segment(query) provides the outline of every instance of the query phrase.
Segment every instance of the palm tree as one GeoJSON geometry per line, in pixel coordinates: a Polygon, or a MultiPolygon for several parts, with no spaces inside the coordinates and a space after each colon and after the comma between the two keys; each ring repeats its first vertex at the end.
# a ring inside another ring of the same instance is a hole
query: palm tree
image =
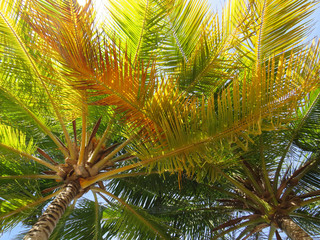
{"type": "MultiPolygon", "coordinates": [[[[310,96],[310,103],[302,109],[300,119],[292,123],[289,129],[272,132],[265,132],[258,136],[246,152],[241,154],[241,161],[239,165],[225,172],[221,171],[222,178],[214,184],[206,182],[198,183],[180,176],[181,189],[177,187],[179,177],[175,176],[175,181],[170,177],[166,176],[167,186],[159,190],[158,184],[153,184],[161,179],[147,180],[143,187],[131,187],[142,185],[137,178],[116,179],[109,185],[129,201],[135,201],[135,196],[139,191],[140,203],[151,202],[144,206],[145,210],[161,219],[168,224],[178,229],[182,229],[185,234],[182,239],[247,239],[262,232],[266,233],[265,228],[270,228],[268,239],[273,239],[275,233],[277,239],[281,239],[280,229],[291,239],[315,239],[320,235],[319,216],[319,202],[320,198],[319,183],[319,146],[320,110],[319,91],[315,94],[310,96]],[[129,181],[130,184],[121,184],[129,181]],[[161,194],[155,193],[161,190],[161,194]],[[144,190],[145,196],[141,195],[144,190]],[[229,234],[234,234],[230,238],[229,234]],[[197,229],[194,233],[193,229],[197,229]]],[[[265,239],[261,234],[258,239],[265,239]]]]}
{"type": "MultiPolygon", "coordinates": [[[[82,7],[72,0],[25,0],[17,1],[3,0],[0,5],[0,74],[0,95],[2,108],[0,116],[1,180],[8,185],[1,190],[1,226],[7,229],[22,221],[29,222],[42,215],[24,239],[48,239],[58,221],[71,201],[76,208],[76,200],[89,190],[117,200],[141,220],[141,216],[122,200],[104,188],[108,179],[126,177],[137,174],[131,170],[145,166],[147,172],[155,168],[158,173],[169,171],[184,171],[200,180],[206,176],[213,182],[220,173],[216,169],[224,169],[237,162],[240,157],[233,153],[240,148],[246,149],[253,136],[262,132],[278,129],[288,124],[306,102],[309,93],[319,86],[319,52],[317,43],[305,48],[299,43],[310,27],[305,20],[311,13],[315,3],[307,1],[231,1],[221,19],[210,13],[206,4],[201,2],[180,1],[114,1],[110,6],[111,21],[98,28],[94,8],[90,1],[82,7]],[[46,211],[42,213],[41,209],[53,198],[46,211]],[[274,13],[278,19],[275,23],[274,13]]],[[[139,221],[158,238],[168,238],[169,233],[158,230],[155,221],[139,221]]],[[[95,238],[102,236],[97,226],[95,238]]],[[[96,214],[95,221],[99,223],[100,215],[96,214]]],[[[96,197],[94,208],[98,209],[98,201],[96,197]]]]}
{"type": "MultiPolygon", "coordinates": [[[[189,179],[184,175],[165,175],[165,181],[160,177],[155,175],[134,177],[123,179],[113,179],[107,187],[127,201],[154,216],[161,222],[174,229],[173,235],[182,239],[249,239],[250,237],[262,239],[267,232],[265,229],[271,229],[265,239],[273,239],[275,233],[277,239],[282,239],[282,231],[291,239],[314,239],[318,237],[320,232],[319,219],[319,168],[318,145],[314,144],[315,136],[319,130],[319,100],[317,99],[318,104],[308,111],[302,120],[296,123],[292,131],[281,131],[270,133],[263,133],[249,151],[244,154],[241,165],[226,173],[222,172],[223,177],[213,184],[205,180],[201,183],[189,179]],[[307,131],[309,136],[299,137],[307,131]],[[303,143],[304,149],[297,147],[303,143]]],[[[118,216],[117,221],[130,221],[123,216],[118,216]]],[[[109,221],[115,221],[111,217],[109,221]]]]}
{"type": "MultiPolygon", "coordinates": [[[[221,206],[225,206],[227,209],[234,208],[237,214],[229,221],[213,229],[213,231],[223,230],[217,236],[217,238],[231,231],[241,230],[238,235],[239,239],[246,239],[250,236],[261,231],[265,228],[270,228],[269,239],[272,239],[276,233],[277,239],[281,239],[278,229],[282,231],[291,239],[313,239],[319,235],[318,213],[319,201],[320,197],[315,173],[318,173],[319,160],[317,152],[311,154],[303,151],[287,140],[287,144],[282,144],[277,141],[281,140],[285,142],[284,137],[288,140],[289,136],[284,133],[280,133],[281,137],[266,134],[265,136],[274,140],[265,139],[256,147],[260,150],[243,160],[243,169],[230,175],[224,174],[225,178],[233,185],[226,193],[227,197],[221,200],[221,206]],[[313,179],[310,181],[304,181],[309,178],[313,179]],[[277,149],[280,145],[283,149],[277,149]],[[259,159],[255,161],[252,159],[259,159]]],[[[216,188],[222,191],[221,186],[216,188]]]]}
{"type": "MultiPolygon", "coordinates": [[[[216,199],[225,198],[225,194],[218,191],[214,191],[209,184],[200,183],[185,176],[185,174],[175,174],[165,173],[162,177],[157,174],[151,174],[147,176],[138,176],[119,179],[112,179],[108,185],[108,189],[135,207],[139,212],[143,212],[158,220],[157,221],[171,230],[171,237],[174,239],[184,239],[188,240],[195,239],[211,239],[214,235],[212,229],[229,220],[231,211],[222,206],[218,206],[216,199]]],[[[115,227],[110,230],[115,236],[119,235],[117,226],[115,222],[125,223],[124,226],[131,226],[132,224],[125,214],[123,215],[118,211],[110,210],[108,216],[106,225],[115,227]]],[[[133,229],[137,234],[141,229],[133,229]]],[[[131,233],[130,229],[126,229],[126,233],[131,233]]]]}

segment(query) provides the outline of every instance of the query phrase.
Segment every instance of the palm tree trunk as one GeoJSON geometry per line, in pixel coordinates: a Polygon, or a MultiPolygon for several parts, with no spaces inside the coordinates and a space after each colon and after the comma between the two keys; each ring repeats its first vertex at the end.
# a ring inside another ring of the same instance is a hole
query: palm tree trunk
{"type": "Polygon", "coordinates": [[[78,181],[74,181],[67,184],[64,189],[61,193],[59,193],[46,210],[26,235],[23,240],[48,240],[57,223],[65,211],[67,207],[70,203],[80,191],[80,185],[78,181]]]}
{"type": "Polygon", "coordinates": [[[279,216],[276,220],[280,229],[286,233],[288,237],[292,239],[293,240],[312,240],[312,238],[299,226],[288,216],[279,216]]]}

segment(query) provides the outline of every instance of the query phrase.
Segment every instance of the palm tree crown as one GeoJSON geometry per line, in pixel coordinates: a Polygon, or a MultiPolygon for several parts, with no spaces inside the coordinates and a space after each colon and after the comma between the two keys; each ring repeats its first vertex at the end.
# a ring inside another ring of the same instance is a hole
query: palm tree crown
{"type": "MultiPolygon", "coordinates": [[[[147,214],[141,213],[107,189],[108,181],[113,178],[122,178],[143,174],[136,170],[143,167],[145,174],[154,171],[158,173],[173,172],[183,173],[200,181],[204,179],[214,182],[225,170],[236,166],[259,134],[282,129],[301,116],[299,112],[310,101],[310,94],[319,87],[319,43],[315,41],[307,46],[302,42],[309,30],[308,18],[317,3],[306,0],[293,1],[271,0],[230,0],[220,17],[211,13],[207,3],[199,1],[120,0],[111,2],[108,8],[110,19],[103,23],[96,21],[96,13],[91,0],[81,7],[75,0],[3,0],[0,4],[0,85],[0,147],[1,181],[7,185],[1,190],[1,225],[6,231],[21,221],[27,224],[36,223],[24,239],[48,239],[60,218],[66,224],[74,207],[91,207],[95,212],[94,239],[101,239],[105,233],[99,224],[107,210],[99,205],[97,194],[107,201],[112,198],[119,202],[146,231],[139,238],[171,238],[171,232],[147,214]],[[94,193],[95,204],[81,202],[77,205],[77,199],[90,190],[94,193]],[[40,210],[54,198],[44,213],[40,210]]],[[[134,237],[129,233],[126,238],[134,237]]]]}

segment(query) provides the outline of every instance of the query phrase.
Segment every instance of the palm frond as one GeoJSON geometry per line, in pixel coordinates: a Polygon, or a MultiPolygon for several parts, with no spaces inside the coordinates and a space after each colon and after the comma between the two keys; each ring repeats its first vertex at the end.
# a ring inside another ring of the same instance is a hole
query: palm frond
{"type": "Polygon", "coordinates": [[[190,239],[207,238],[212,237],[212,229],[230,218],[229,213],[233,211],[233,207],[228,207],[220,206],[216,199],[227,197],[221,192],[216,191],[206,184],[200,184],[186,177],[183,173],[178,176],[178,174],[171,175],[165,172],[162,176],[155,174],[137,176],[120,179],[112,179],[106,187],[110,191],[124,199],[129,203],[135,206],[143,207],[148,213],[158,218],[170,228],[178,229],[173,236],[185,239],[190,239]]]}
{"type": "MultiPolygon", "coordinates": [[[[33,15],[29,15],[29,17],[34,29],[44,40],[44,48],[46,45],[50,55],[61,57],[54,59],[62,65],[57,67],[63,76],[62,82],[69,84],[75,89],[78,89],[80,95],[84,96],[86,91],[89,90],[89,96],[94,99],[98,96],[101,98],[93,103],[99,105],[115,105],[118,111],[127,113],[125,117],[131,125],[141,127],[139,126],[151,123],[144,108],[145,103],[153,94],[157,86],[157,77],[153,63],[147,64],[139,64],[132,66],[127,52],[122,52],[121,47],[117,46],[113,43],[108,42],[93,28],[94,16],[91,3],[87,4],[85,9],[80,8],[77,4],[66,3],[62,2],[61,5],[52,2],[46,3],[39,0],[35,2],[45,9],[43,10],[34,11],[33,15]],[[51,8],[61,12],[61,18],[59,14],[45,15],[46,11],[50,12],[51,8]]],[[[82,97],[83,102],[89,101],[82,97]]]]}
{"type": "MultiPolygon", "coordinates": [[[[63,104],[60,102],[65,94],[65,90],[60,91],[63,94],[54,94],[52,90],[57,89],[56,85],[49,84],[53,78],[49,69],[52,69],[52,60],[45,54],[39,57],[39,51],[29,51],[29,46],[30,42],[36,43],[39,42],[38,35],[33,32],[29,25],[25,20],[26,12],[29,8],[29,2],[17,1],[15,2],[16,6],[13,7],[14,10],[10,9],[10,3],[4,0],[1,4],[1,33],[5,36],[1,38],[3,42],[1,46],[9,46],[4,48],[4,61],[1,61],[4,65],[1,82],[2,87],[8,88],[8,85],[17,92],[12,91],[13,93],[18,94],[19,86],[29,86],[29,91],[32,90],[35,95],[39,92],[42,93],[36,97],[45,96],[46,100],[50,103],[49,105],[56,118],[60,123],[64,133],[72,157],[74,157],[71,148],[70,138],[64,122],[61,112],[72,114],[76,114],[76,108],[71,111],[70,104],[76,99],[77,94],[73,94],[70,102],[70,96],[65,98],[63,104]],[[10,68],[6,67],[7,56],[18,60],[18,64],[11,64],[10,68]],[[27,84],[22,81],[28,79],[25,77],[16,82],[17,74],[28,74],[29,81],[27,84]],[[32,36],[32,40],[29,38],[32,36]]],[[[41,103],[41,99],[37,103],[41,103]]],[[[64,86],[66,90],[68,87],[64,86]]],[[[22,100],[23,96],[19,98],[22,100]]]]}
{"type": "Polygon", "coordinates": [[[319,204],[315,203],[315,204],[310,205],[303,208],[299,210],[292,214],[293,219],[308,232],[312,235],[314,236],[318,236],[320,235],[319,216],[319,204]]]}
{"type": "Polygon", "coordinates": [[[266,0],[262,1],[255,1],[252,6],[253,13],[256,15],[257,31],[251,39],[252,53],[256,56],[252,57],[261,63],[270,57],[285,52],[290,52],[292,48],[297,48],[299,45],[310,32],[311,21],[308,18],[315,8],[316,2],[312,2],[304,0],[294,1],[273,1],[266,0]]]}
{"type": "Polygon", "coordinates": [[[35,185],[29,182],[25,182],[25,184],[20,185],[20,184],[13,186],[7,185],[6,190],[2,189],[1,200],[1,210],[0,221],[1,231],[6,231],[14,227],[19,223],[26,222],[26,224],[33,225],[37,219],[42,214],[41,210],[49,200],[56,196],[60,192],[58,191],[52,194],[46,196],[42,196],[41,191],[38,190],[39,184],[35,185]],[[21,192],[17,192],[18,188],[21,192]]]}
{"type": "Polygon", "coordinates": [[[41,109],[37,104],[33,102],[35,99],[29,97],[21,100],[20,91],[14,92],[12,89],[9,93],[7,89],[0,87],[0,102],[1,106],[6,106],[6,108],[10,108],[10,111],[4,110],[3,111],[1,122],[8,125],[17,127],[33,136],[43,139],[45,134],[49,136],[54,143],[60,148],[62,152],[66,155],[66,149],[61,144],[50,128],[50,123],[49,116],[45,115],[43,111],[51,111],[46,108],[41,109]],[[27,124],[26,123],[27,118],[29,120],[27,124]]]}
{"type": "Polygon", "coordinates": [[[182,89],[186,89],[187,92],[192,92],[197,95],[200,94],[218,92],[232,81],[243,69],[244,65],[243,60],[248,53],[240,48],[250,37],[250,30],[255,23],[255,21],[250,12],[250,5],[245,1],[230,1],[224,9],[221,17],[217,14],[213,15],[209,15],[201,26],[202,30],[196,45],[190,55],[189,61],[180,67],[179,83],[182,89]]]}
{"type": "Polygon", "coordinates": [[[169,1],[157,1],[151,0],[143,1],[145,0],[138,1],[123,0],[119,1],[112,1],[107,7],[111,17],[106,22],[108,23],[104,25],[104,29],[112,40],[115,36],[115,35],[121,39],[121,41],[126,43],[126,47],[128,54],[132,60],[132,64],[135,65],[140,60],[147,62],[159,56],[159,52],[155,51],[159,46],[165,37],[162,34],[164,26],[165,28],[164,18],[167,14],[170,3],[169,1]],[[127,14],[128,10],[130,13],[130,18],[128,18],[127,14]],[[162,5],[168,6],[164,8],[162,5]]]}
{"type": "MultiPolygon", "coordinates": [[[[31,11],[30,8],[30,1],[26,2],[22,1],[1,1],[1,30],[0,32],[3,37],[1,39],[2,43],[1,48],[4,57],[8,56],[12,63],[9,63],[10,69],[7,64],[3,64],[5,72],[2,72],[4,81],[6,78],[10,79],[19,74],[19,78],[22,77],[20,81],[10,81],[11,84],[16,83],[10,86],[28,86],[27,84],[32,86],[36,97],[40,97],[36,95],[37,92],[42,93],[41,96],[46,95],[47,101],[51,101],[52,107],[54,108],[56,104],[53,98],[58,98],[58,95],[52,92],[52,88],[56,88],[58,86],[49,86],[47,82],[53,82],[52,67],[53,62],[47,54],[43,53],[42,56],[36,49],[30,50],[30,44],[40,44],[41,40],[37,34],[32,29],[30,25],[26,20],[26,15],[31,14],[35,9],[31,11]],[[21,80],[30,78],[28,83],[21,80]],[[31,77],[33,81],[29,81],[31,77]]],[[[75,93],[72,99],[71,96],[66,97],[62,88],[59,97],[64,96],[64,104],[67,105],[76,99],[76,95],[75,93]]],[[[46,49],[39,46],[39,50],[43,51],[46,49]]],[[[2,63],[8,63],[7,57],[2,63]]],[[[58,106],[62,109],[66,109],[66,107],[58,106]]],[[[55,76],[56,80],[59,76],[55,76]]]]}
{"type": "Polygon", "coordinates": [[[26,136],[21,132],[11,127],[3,125],[0,125],[0,140],[1,144],[11,147],[18,150],[18,151],[25,152],[30,154],[34,153],[36,149],[33,143],[33,141],[31,138],[28,143],[26,140],[26,136]]]}
{"type": "MultiPolygon", "coordinates": [[[[143,147],[139,147],[140,158],[144,160],[149,155],[149,162],[156,161],[165,158],[171,158],[173,161],[163,162],[159,166],[160,171],[178,169],[185,169],[190,171],[194,166],[202,166],[205,162],[219,166],[219,156],[227,157],[226,151],[236,144],[240,148],[245,150],[253,135],[259,134],[263,131],[277,130],[282,128],[296,116],[298,107],[303,105],[307,93],[313,90],[317,84],[318,74],[319,69],[300,68],[301,64],[293,66],[283,61],[279,64],[277,73],[266,75],[262,74],[264,70],[258,75],[245,74],[241,76],[219,94],[218,96],[214,95],[207,99],[203,98],[202,100],[188,99],[181,97],[172,102],[167,99],[172,99],[175,95],[173,91],[166,97],[158,97],[162,101],[155,102],[149,112],[153,114],[152,119],[158,119],[158,124],[163,129],[157,129],[159,135],[155,138],[154,143],[157,148],[150,153],[143,147]],[[193,152],[196,148],[198,152],[206,152],[212,154],[217,154],[217,157],[202,155],[193,152]],[[308,76],[313,83],[309,85],[309,79],[305,82],[301,79],[308,76]],[[164,105],[158,110],[157,105],[164,105]],[[160,136],[162,131],[166,137],[160,136]],[[179,160],[173,158],[179,155],[179,160]],[[202,116],[200,122],[198,116],[202,116]],[[240,80],[242,84],[240,89],[240,80]],[[212,162],[214,158],[216,162],[212,162]],[[288,77],[289,72],[291,77],[288,77]]],[[[315,49],[311,48],[309,63],[318,58],[317,45],[315,49]]],[[[230,154],[230,158],[236,158],[230,154]]],[[[160,94],[165,95],[163,90],[160,94]]]]}
{"type": "Polygon", "coordinates": [[[100,192],[118,201],[123,207],[123,212],[125,216],[123,220],[131,222],[137,222],[133,226],[137,226],[141,230],[139,231],[132,229],[132,224],[128,229],[129,224],[123,224],[121,220],[117,223],[118,227],[117,233],[123,238],[126,239],[168,239],[170,238],[167,232],[168,230],[164,228],[158,222],[157,220],[150,215],[136,207],[133,206],[127,203],[113,194],[106,191],[102,189],[96,188],[92,188],[93,191],[100,192]]]}
{"type": "MultiPolygon", "coordinates": [[[[316,151],[319,147],[318,140],[319,142],[318,134],[319,136],[320,126],[320,105],[319,94],[315,94],[316,98],[313,102],[315,102],[313,107],[311,106],[312,108],[305,123],[294,140],[294,144],[298,145],[297,146],[305,151],[316,151]]],[[[314,96],[310,95],[310,100],[312,100],[314,96]]]]}
{"type": "MultiPolygon", "coordinates": [[[[38,43],[42,50],[54,57],[58,68],[59,64],[62,71],[62,73],[70,77],[78,77],[82,76],[85,78],[91,77],[94,66],[97,62],[97,47],[99,47],[95,41],[92,41],[97,37],[93,26],[94,18],[93,7],[90,1],[82,9],[76,1],[46,1],[39,0],[30,2],[30,7],[31,9],[27,17],[28,22],[44,41],[39,41],[38,43]]],[[[65,78],[63,81],[67,82],[65,78]]]]}
{"type": "Polygon", "coordinates": [[[189,62],[189,58],[194,50],[201,35],[203,28],[207,22],[207,18],[210,14],[209,7],[206,1],[202,2],[198,1],[193,1],[179,0],[173,2],[169,8],[165,5],[162,7],[167,7],[168,14],[165,19],[166,23],[164,30],[165,36],[164,41],[162,44],[164,48],[162,52],[163,59],[170,68],[179,68],[183,65],[189,62]]]}
{"type": "Polygon", "coordinates": [[[26,141],[26,136],[21,132],[8,126],[2,125],[0,123],[0,150],[1,148],[0,156],[2,157],[6,155],[11,154],[18,156],[20,155],[23,159],[28,159],[29,161],[32,160],[45,166],[52,170],[57,171],[58,168],[53,165],[52,164],[32,155],[36,150],[36,148],[33,143],[32,139],[29,139],[29,142],[26,141]]]}
{"type": "Polygon", "coordinates": [[[103,212],[105,208],[102,206],[96,206],[94,201],[86,200],[85,199],[80,201],[74,207],[70,207],[67,211],[62,220],[59,224],[56,231],[55,231],[50,239],[54,240],[55,239],[89,239],[87,238],[99,240],[103,239],[103,235],[106,233],[102,227],[103,226],[102,222],[103,212]],[[99,229],[98,232],[95,230],[99,229]]]}

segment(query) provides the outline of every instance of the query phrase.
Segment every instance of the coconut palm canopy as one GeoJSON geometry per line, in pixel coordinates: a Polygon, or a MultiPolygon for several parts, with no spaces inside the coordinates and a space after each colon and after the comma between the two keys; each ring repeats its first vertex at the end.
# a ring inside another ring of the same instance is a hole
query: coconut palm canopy
{"type": "MultiPolygon", "coordinates": [[[[292,121],[299,117],[299,112],[308,101],[310,93],[319,87],[319,45],[316,41],[306,46],[302,42],[310,28],[309,17],[315,6],[315,2],[306,0],[292,1],[229,1],[221,16],[211,13],[206,2],[198,1],[133,1],[127,0],[111,1],[109,8],[110,16],[103,24],[95,19],[96,13],[90,0],[83,6],[72,0],[15,0],[2,0],[0,6],[0,91],[1,209],[1,230],[8,230],[21,221],[27,224],[34,223],[36,218],[40,218],[24,239],[48,239],[61,215],[72,200],[75,208],[88,206],[75,203],[87,191],[93,191],[96,200],[92,206],[95,210],[94,221],[99,224],[106,209],[99,205],[96,194],[118,200],[146,231],[142,238],[169,238],[173,235],[168,229],[140,214],[105,187],[111,178],[122,178],[139,174],[135,171],[143,166],[146,173],[182,172],[200,181],[205,178],[215,182],[222,169],[234,166],[256,136],[263,132],[283,129],[292,121]],[[42,215],[42,210],[48,202],[52,203],[42,215]]],[[[103,235],[102,228],[97,223],[91,233],[95,239],[101,239],[103,235]]]]}
{"type": "MultiPolygon", "coordinates": [[[[154,174],[147,176],[138,176],[111,180],[107,186],[110,190],[151,215],[157,217],[158,221],[176,229],[174,236],[182,239],[285,239],[285,234],[292,239],[318,239],[320,234],[319,207],[320,194],[319,187],[319,124],[320,120],[319,113],[319,92],[311,95],[310,103],[306,105],[301,117],[283,130],[264,132],[256,137],[248,151],[242,155],[239,164],[221,173],[223,177],[214,183],[204,180],[200,183],[190,179],[183,174],[180,176],[180,180],[174,175],[165,174],[165,180],[160,176],[154,174]]],[[[109,210],[109,216],[119,216],[119,218],[108,217],[109,225],[114,222],[127,222],[126,214],[119,215],[117,210],[109,210]]],[[[127,223],[128,227],[133,224],[127,223]]]]}

